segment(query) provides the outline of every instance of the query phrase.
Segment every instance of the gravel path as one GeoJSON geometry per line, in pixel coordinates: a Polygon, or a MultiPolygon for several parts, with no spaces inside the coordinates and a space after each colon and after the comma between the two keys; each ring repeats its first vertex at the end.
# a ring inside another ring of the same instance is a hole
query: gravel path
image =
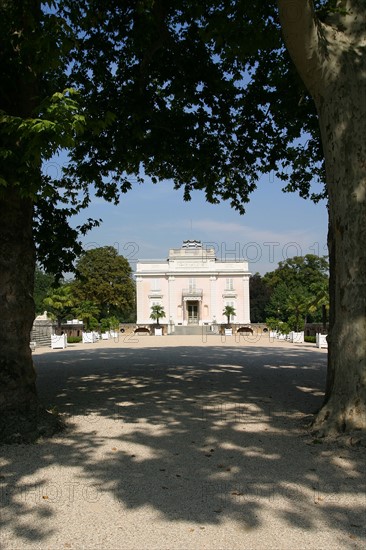
{"type": "Polygon", "coordinates": [[[0,547],[5,550],[37,549],[134,550],[244,549],[265,550],[365,548],[365,472],[364,449],[338,446],[316,440],[306,429],[310,416],[321,404],[326,372],[326,352],[311,345],[271,342],[268,337],[255,338],[248,335],[240,338],[215,336],[179,337],[122,336],[119,340],[71,346],[65,350],[40,349],[34,353],[40,395],[44,403],[57,409],[67,417],[68,430],[59,436],[33,445],[0,446],[0,547]]]}

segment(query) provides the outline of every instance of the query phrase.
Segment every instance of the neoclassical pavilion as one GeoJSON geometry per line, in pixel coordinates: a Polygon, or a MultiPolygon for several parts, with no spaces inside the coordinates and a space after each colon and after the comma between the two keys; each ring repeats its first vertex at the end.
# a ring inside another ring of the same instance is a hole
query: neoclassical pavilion
{"type": "Polygon", "coordinates": [[[167,260],[142,260],[137,263],[136,274],[137,300],[137,325],[151,324],[151,307],[156,304],[162,305],[166,315],[159,323],[168,325],[169,331],[173,331],[175,326],[200,325],[208,325],[224,323],[228,320],[222,313],[226,305],[233,306],[236,312],[233,322],[241,324],[250,324],[250,318],[249,277],[248,262],[244,260],[223,260],[216,257],[214,248],[204,247],[200,241],[192,240],[185,240],[181,248],[169,250],[169,256],[167,260]]]}

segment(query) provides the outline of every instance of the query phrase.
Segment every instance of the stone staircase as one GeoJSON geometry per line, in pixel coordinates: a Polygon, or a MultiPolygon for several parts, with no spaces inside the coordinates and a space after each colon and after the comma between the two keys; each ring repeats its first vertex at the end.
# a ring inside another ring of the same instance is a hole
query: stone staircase
{"type": "Polygon", "coordinates": [[[46,327],[38,326],[33,326],[30,337],[31,342],[35,342],[36,343],[36,347],[51,347],[51,334],[49,330],[48,331],[46,327]]]}
{"type": "Polygon", "coordinates": [[[174,335],[197,335],[201,336],[202,334],[206,334],[209,330],[209,326],[190,325],[186,326],[176,325],[175,328],[174,335]]]}

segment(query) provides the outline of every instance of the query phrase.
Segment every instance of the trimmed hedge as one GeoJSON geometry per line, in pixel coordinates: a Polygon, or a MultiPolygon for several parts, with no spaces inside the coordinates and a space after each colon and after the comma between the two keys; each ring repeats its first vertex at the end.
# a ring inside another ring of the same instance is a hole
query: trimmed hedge
{"type": "Polygon", "coordinates": [[[82,337],[68,336],[67,341],[67,343],[80,343],[82,341],[82,337]]]}

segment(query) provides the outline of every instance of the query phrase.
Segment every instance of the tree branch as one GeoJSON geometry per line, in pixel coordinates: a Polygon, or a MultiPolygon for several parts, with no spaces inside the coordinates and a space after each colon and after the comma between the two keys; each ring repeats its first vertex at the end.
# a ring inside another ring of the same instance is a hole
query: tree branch
{"type": "Polygon", "coordinates": [[[322,68],[324,61],[321,44],[322,40],[320,24],[315,14],[313,0],[277,0],[282,30],[285,42],[291,57],[305,85],[314,98],[318,95],[323,83],[322,72],[322,68]]]}

